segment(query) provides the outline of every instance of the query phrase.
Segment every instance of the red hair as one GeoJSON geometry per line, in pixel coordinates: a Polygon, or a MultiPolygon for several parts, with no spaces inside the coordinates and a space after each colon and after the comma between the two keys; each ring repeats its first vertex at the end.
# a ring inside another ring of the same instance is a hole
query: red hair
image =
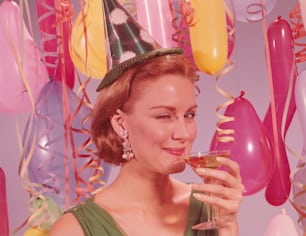
{"type": "Polygon", "coordinates": [[[126,161],[122,157],[122,141],[118,135],[114,131],[110,122],[110,118],[114,115],[117,109],[120,109],[124,111],[130,111],[133,106],[133,101],[137,100],[142,87],[148,85],[142,81],[152,81],[157,77],[168,74],[174,74],[181,75],[187,79],[194,83],[199,79],[194,68],[185,58],[183,55],[167,55],[154,58],[141,64],[135,66],[127,71],[116,81],[111,85],[101,90],[92,113],[92,122],[91,126],[92,134],[92,138],[96,146],[96,155],[106,162],[118,165],[126,161]]]}

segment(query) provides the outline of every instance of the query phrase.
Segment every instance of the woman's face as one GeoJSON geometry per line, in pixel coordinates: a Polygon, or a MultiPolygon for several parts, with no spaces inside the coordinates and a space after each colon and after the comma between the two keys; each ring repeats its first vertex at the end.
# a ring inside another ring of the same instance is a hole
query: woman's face
{"type": "Polygon", "coordinates": [[[182,155],[190,151],[196,135],[195,113],[197,108],[195,94],[195,88],[191,81],[180,75],[165,75],[149,81],[141,82],[141,93],[133,103],[131,111],[127,113],[123,113],[124,121],[124,125],[129,135],[129,140],[136,160],[132,160],[146,170],[150,170],[164,174],[174,173],[179,172],[184,170],[185,166],[182,155]]]}

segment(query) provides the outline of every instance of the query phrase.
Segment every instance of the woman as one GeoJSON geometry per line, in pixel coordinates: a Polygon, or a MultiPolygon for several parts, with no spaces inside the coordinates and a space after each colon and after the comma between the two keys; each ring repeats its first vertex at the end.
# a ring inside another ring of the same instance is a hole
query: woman
{"type": "Polygon", "coordinates": [[[229,159],[223,158],[219,160],[221,165],[227,167],[229,171],[206,169],[198,169],[198,173],[206,177],[216,178],[222,185],[202,184],[195,184],[189,185],[172,178],[171,174],[182,172],[186,166],[183,156],[191,150],[196,136],[196,128],[195,117],[197,108],[195,83],[197,79],[196,71],[186,61],[179,50],[150,57],[123,70],[119,74],[118,79],[103,85],[93,112],[92,129],[92,136],[97,148],[97,155],[105,161],[120,166],[120,170],[116,179],[92,198],[70,210],[56,222],[51,230],[50,235],[142,235],[176,236],[181,235],[215,235],[238,236],[237,216],[240,203],[242,199],[243,187],[237,163],[229,159]],[[228,222],[226,226],[217,230],[203,231],[191,230],[192,225],[205,220],[206,216],[199,217],[206,204],[212,204],[221,208],[223,217],[228,222]],[[218,197],[210,197],[202,192],[218,194],[218,197]]]}

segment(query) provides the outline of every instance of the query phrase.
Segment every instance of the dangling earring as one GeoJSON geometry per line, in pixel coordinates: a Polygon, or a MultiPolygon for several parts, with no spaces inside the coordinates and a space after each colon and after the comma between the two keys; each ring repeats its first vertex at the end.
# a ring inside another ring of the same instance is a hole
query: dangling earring
{"type": "Polygon", "coordinates": [[[123,151],[122,158],[128,161],[132,159],[134,156],[131,146],[128,140],[128,132],[125,130],[124,130],[120,132],[120,135],[123,140],[122,144],[123,148],[123,151]]]}

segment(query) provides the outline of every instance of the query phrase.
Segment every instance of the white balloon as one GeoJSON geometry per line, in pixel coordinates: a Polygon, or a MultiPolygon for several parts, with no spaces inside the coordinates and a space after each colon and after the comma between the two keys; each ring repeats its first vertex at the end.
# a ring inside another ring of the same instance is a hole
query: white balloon
{"type": "Polygon", "coordinates": [[[233,3],[235,11],[236,20],[242,22],[254,22],[258,21],[262,19],[262,9],[264,9],[264,14],[267,15],[270,13],[276,4],[277,0],[262,0],[263,7],[262,8],[261,1],[255,0],[233,0],[233,3]]]}
{"type": "Polygon", "coordinates": [[[269,223],[267,228],[266,229],[264,236],[298,236],[297,231],[294,224],[293,220],[286,214],[285,210],[281,210],[284,211],[280,214],[278,214],[272,218],[272,219],[269,223]]]}

